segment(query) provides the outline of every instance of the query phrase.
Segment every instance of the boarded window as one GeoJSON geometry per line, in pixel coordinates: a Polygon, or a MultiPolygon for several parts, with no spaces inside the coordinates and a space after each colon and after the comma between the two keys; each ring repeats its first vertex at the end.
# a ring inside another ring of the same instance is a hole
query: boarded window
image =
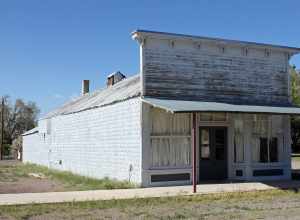
{"type": "Polygon", "coordinates": [[[153,108],[151,111],[152,120],[151,143],[151,150],[152,166],[153,168],[170,167],[181,167],[190,166],[191,162],[191,121],[190,114],[183,113],[177,114],[171,114],[159,109],[153,108]]]}

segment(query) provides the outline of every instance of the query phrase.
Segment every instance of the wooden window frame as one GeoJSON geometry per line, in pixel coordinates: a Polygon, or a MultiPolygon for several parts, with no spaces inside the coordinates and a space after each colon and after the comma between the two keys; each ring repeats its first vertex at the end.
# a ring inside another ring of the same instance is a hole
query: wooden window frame
{"type": "MultiPolygon", "coordinates": [[[[155,134],[154,135],[150,134],[150,143],[152,139],[159,138],[157,139],[162,138],[169,139],[170,147],[174,139],[181,138],[188,138],[190,141],[190,150],[192,150],[192,115],[193,114],[189,113],[190,119],[190,130],[189,134],[183,135],[174,134],[173,127],[173,121],[174,117],[173,113],[172,116],[169,122],[168,123],[170,127],[170,133],[168,134],[163,135],[155,134]]],[[[152,170],[173,169],[182,169],[191,168],[192,166],[192,158],[190,158],[190,162],[188,165],[180,166],[153,166],[152,162],[150,166],[149,169],[152,170]]],[[[153,153],[154,152],[151,152],[151,158],[153,153]]],[[[179,112],[178,114],[180,114],[179,112]]],[[[187,114],[186,112],[185,114],[187,114]]]]}

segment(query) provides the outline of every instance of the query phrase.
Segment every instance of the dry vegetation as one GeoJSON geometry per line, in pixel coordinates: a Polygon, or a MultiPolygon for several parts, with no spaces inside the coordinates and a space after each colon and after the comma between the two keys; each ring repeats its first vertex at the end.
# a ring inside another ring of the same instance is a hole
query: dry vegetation
{"type": "MultiPolygon", "coordinates": [[[[278,219],[300,219],[300,193],[296,190],[273,190],[269,191],[219,194],[183,197],[138,199],[102,201],[65,203],[61,204],[40,204],[9,206],[0,206],[0,220],[43,219],[64,219],[68,220],[75,219],[177,219],[278,219]]],[[[41,184],[38,180],[27,175],[30,173],[41,173],[45,176],[47,181],[64,191],[69,190],[76,190],[118,188],[123,188],[134,187],[130,184],[125,182],[118,182],[110,180],[96,180],[75,175],[68,172],[60,172],[48,169],[44,167],[32,165],[12,164],[0,165],[0,191],[3,184],[11,185],[26,180],[35,180],[30,184],[35,188],[41,184]]]]}
{"type": "Polygon", "coordinates": [[[0,193],[17,193],[36,192],[79,191],[85,190],[106,189],[129,188],[135,187],[128,182],[124,181],[118,181],[107,179],[97,179],[89,178],[73,174],[69,172],[63,172],[49,169],[45,167],[31,164],[24,164],[16,162],[2,161],[0,164],[0,193]],[[40,175],[45,178],[36,178],[31,176],[32,173],[40,175]]]}
{"type": "Polygon", "coordinates": [[[67,220],[75,219],[299,219],[300,209],[300,194],[295,191],[272,190],[274,191],[238,193],[233,193],[213,195],[165,198],[141,199],[84,202],[57,204],[30,205],[14,206],[0,206],[0,219],[69,219],[67,220]]]}

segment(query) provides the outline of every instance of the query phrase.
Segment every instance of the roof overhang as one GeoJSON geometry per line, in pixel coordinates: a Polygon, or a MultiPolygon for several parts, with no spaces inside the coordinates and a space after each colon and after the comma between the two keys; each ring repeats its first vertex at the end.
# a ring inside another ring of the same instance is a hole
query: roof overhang
{"type": "Polygon", "coordinates": [[[38,127],[36,127],[22,134],[21,136],[26,136],[34,134],[39,132],[38,127]]]}
{"type": "Polygon", "coordinates": [[[296,107],[282,107],[264,106],[242,105],[237,105],[224,103],[214,102],[191,101],[173,100],[162,99],[150,98],[142,98],[142,101],[149,104],[154,107],[160,108],[173,113],[197,112],[217,112],[240,113],[253,113],[260,114],[258,113],[273,114],[281,114],[296,115],[300,115],[300,108],[296,107]]]}

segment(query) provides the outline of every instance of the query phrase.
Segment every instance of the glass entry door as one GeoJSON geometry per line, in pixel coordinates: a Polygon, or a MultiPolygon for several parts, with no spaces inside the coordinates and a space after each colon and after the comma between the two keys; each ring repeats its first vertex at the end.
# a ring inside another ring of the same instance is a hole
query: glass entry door
{"type": "Polygon", "coordinates": [[[200,127],[199,130],[200,135],[199,144],[199,151],[200,149],[199,156],[200,156],[199,161],[199,181],[216,180],[222,180],[227,179],[227,127],[200,127]]]}

